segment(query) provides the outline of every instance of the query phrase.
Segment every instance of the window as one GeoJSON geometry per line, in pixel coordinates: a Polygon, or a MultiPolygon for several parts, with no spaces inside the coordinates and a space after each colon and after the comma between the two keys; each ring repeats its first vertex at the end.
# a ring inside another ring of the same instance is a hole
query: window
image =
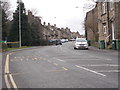
{"type": "Polygon", "coordinates": [[[107,27],[106,24],[103,24],[103,32],[105,35],[107,31],[107,27]]]}
{"type": "Polygon", "coordinates": [[[110,0],[110,4],[109,5],[111,11],[113,8],[113,3],[114,5],[113,0],[110,0]]]}
{"type": "Polygon", "coordinates": [[[105,14],[106,12],[106,4],[105,0],[102,4],[102,14],[105,14]]]}

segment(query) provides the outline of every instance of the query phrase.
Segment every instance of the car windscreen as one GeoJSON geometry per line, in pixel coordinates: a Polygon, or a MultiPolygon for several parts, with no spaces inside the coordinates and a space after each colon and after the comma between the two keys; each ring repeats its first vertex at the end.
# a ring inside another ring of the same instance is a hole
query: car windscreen
{"type": "Polygon", "coordinates": [[[86,40],[82,39],[77,39],[76,42],[86,42],[86,40]]]}

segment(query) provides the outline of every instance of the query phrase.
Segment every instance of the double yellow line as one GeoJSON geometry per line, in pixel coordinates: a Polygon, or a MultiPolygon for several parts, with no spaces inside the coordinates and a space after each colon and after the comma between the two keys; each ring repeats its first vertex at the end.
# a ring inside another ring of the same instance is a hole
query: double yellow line
{"type": "Polygon", "coordinates": [[[9,67],[9,56],[13,53],[9,53],[8,55],[7,53],[6,59],[4,72],[5,74],[4,75],[5,83],[7,88],[11,88],[8,77],[9,77],[11,82],[13,86],[13,88],[16,88],[14,89],[18,90],[17,86],[13,78],[12,74],[10,74],[9,67]]]}

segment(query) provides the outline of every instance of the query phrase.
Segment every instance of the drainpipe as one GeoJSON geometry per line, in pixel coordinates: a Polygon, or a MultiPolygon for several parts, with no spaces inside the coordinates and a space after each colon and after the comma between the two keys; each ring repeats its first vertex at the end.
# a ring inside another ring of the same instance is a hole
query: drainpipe
{"type": "MultiPolygon", "coordinates": [[[[109,14],[109,2],[107,2],[107,16],[108,28],[108,36],[106,38],[106,42],[104,43],[107,43],[107,39],[109,39],[108,42],[110,42],[111,36],[110,38],[111,34],[110,27],[109,14]]],[[[107,48],[107,45],[106,46],[107,48]]]]}

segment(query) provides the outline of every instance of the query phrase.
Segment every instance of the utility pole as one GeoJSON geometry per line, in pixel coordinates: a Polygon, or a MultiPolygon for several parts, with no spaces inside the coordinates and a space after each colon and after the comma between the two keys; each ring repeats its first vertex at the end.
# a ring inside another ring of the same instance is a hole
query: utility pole
{"type": "Polygon", "coordinates": [[[21,6],[20,5],[22,1],[20,0],[18,0],[19,8],[19,48],[21,48],[21,6]]]}

